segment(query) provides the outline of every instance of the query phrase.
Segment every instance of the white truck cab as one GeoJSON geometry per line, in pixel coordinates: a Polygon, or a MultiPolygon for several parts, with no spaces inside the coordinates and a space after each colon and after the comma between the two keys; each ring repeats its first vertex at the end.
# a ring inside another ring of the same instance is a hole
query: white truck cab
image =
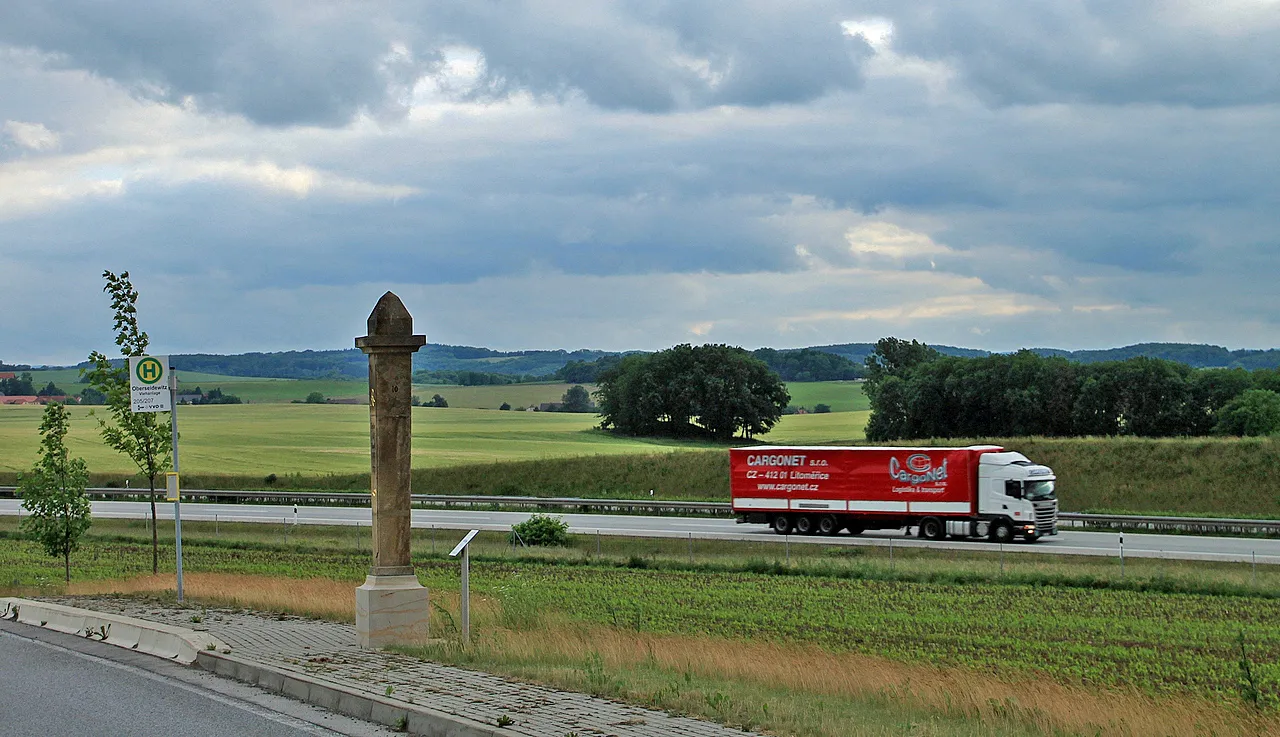
{"type": "Polygon", "coordinates": [[[984,536],[997,526],[1010,525],[1014,534],[1033,540],[1045,535],[1057,535],[1058,502],[1055,493],[1055,477],[1051,468],[1033,463],[1019,452],[988,452],[980,456],[978,478],[978,534],[984,536]]]}

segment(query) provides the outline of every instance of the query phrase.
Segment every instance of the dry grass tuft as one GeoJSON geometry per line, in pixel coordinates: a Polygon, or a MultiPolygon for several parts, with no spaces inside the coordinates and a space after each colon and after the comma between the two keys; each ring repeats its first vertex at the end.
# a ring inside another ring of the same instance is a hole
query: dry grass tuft
{"type": "MultiPolygon", "coordinates": [[[[262,576],[212,573],[189,573],[184,576],[184,594],[188,598],[205,604],[314,617],[333,621],[354,622],[354,589],[360,585],[360,581],[342,581],[319,578],[297,579],[262,576]]],[[[161,593],[174,590],[173,575],[160,575],[108,581],[74,582],[67,586],[67,594],[81,595],[161,593]]]]}
{"type": "MultiPolygon", "coordinates": [[[[501,631],[493,647],[505,656],[524,663],[538,659],[585,661],[598,652],[607,670],[616,673],[655,665],[668,671],[829,697],[882,700],[914,708],[925,707],[952,716],[964,716],[988,723],[1017,722],[1051,734],[1060,732],[1189,737],[1210,734],[1280,734],[1280,719],[1253,714],[1225,705],[1197,699],[1156,698],[1133,692],[1092,690],[1067,686],[1048,680],[1008,681],[970,671],[906,664],[866,655],[828,652],[811,646],[745,643],[708,638],[653,635],[611,628],[553,626],[543,630],[524,632],[501,631]]],[[[841,726],[834,722],[825,733],[842,734],[841,726]]]]}

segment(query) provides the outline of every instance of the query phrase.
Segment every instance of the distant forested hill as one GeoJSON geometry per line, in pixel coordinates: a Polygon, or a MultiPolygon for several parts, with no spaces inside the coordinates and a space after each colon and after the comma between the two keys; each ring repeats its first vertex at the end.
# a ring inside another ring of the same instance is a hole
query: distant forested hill
{"type": "MultiPolygon", "coordinates": [[[[170,357],[174,369],[225,375],[299,379],[330,378],[366,379],[368,366],[367,357],[355,348],[344,350],[314,351],[294,351],[229,355],[195,354],[175,354],[170,357]]],[[[418,371],[470,371],[514,375],[549,376],[570,361],[592,361],[609,354],[602,351],[580,350],[541,350],[506,352],[477,347],[429,344],[413,356],[413,370],[418,371]]]]}
{"type": "MultiPolygon", "coordinates": [[[[860,366],[864,366],[866,357],[875,352],[876,343],[851,343],[820,346],[814,347],[808,350],[825,352],[841,356],[860,366]]],[[[982,357],[992,354],[988,351],[933,344],[929,345],[944,355],[969,358],[982,357]]]]}
{"type": "MultiPolygon", "coordinates": [[[[591,350],[540,350],[503,352],[479,347],[429,344],[413,356],[414,372],[474,372],[583,382],[599,368],[593,362],[621,353],[591,350]],[[564,375],[567,364],[572,377],[564,375]]],[[[240,376],[305,379],[324,378],[345,378],[359,380],[367,378],[367,357],[355,348],[345,350],[250,353],[234,355],[182,354],[170,356],[176,370],[240,376]]],[[[1031,349],[1042,356],[1061,356],[1084,364],[1146,356],[1176,361],[1197,368],[1236,367],[1255,369],[1280,367],[1280,350],[1229,350],[1221,346],[1172,343],[1146,343],[1111,349],[1071,351],[1048,348],[1031,349]]],[[[875,350],[875,343],[849,343],[798,349],[759,349],[752,352],[789,381],[846,379],[861,376],[865,358],[875,350]]],[[[944,355],[973,358],[991,355],[989,351],[941,345],[931,346],[944,355]]]]}
{"type": "Polygon", "coordinates": [[[1080,363],[1088,364],[1109,361],[1125,360],[1137,357],[1149,357],[1170,360],[1198,368],[1236,368],[1255,369],[1280,367],[1280,350],[1238,350],[1232,351],[1220,346],[1201,344],[1163,343],[1142,343],[1115,349],[1069,351],[1047,348],[1030,349],[1041,356],[1061,356],[1080,363]]]}

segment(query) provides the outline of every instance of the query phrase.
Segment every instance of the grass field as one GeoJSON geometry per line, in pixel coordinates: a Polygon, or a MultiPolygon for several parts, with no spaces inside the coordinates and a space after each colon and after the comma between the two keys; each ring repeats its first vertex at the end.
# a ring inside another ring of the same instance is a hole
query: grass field
{"type": "Polygon", "coordinates": [[[804,407],[811,410],[819,403],[828,404],[833,412],[866,411],[870,409],[870,403],[863,391],[861,382],[847,381],[834,381],[830,382],[787,383],[787,388],[791,396],[791,406],[804,407]]]}
{"type": "MultiPolygon", "coordinates": [[[[540,383],[491,386],[426,385],[414,384],[413,392],[425,402],[438,393],[447,400],[450,408],[498,409],[504,401],[516,410],[545,403],[560,402],[566,391],[573,385],[562,383],[540,383]]],[[[584,385],[590,391],[594,391],[595,385],[584,385]]]]}
{"type": "MultiPolygon", "coordinates": [[[[593,430],[599,419],[595,415],[482,410],[458,405],[532,402],[540,397],[513,392],[543,392],[555,400],[568,385],[545,384],[492,387],[425,387],[447,395],[451,408],[421,408],[414,411],[414,487],[422,492],[622,497],[646,495],[649,488],[661,490],[668,498],[727,499],[727,456],[722,448],[702,443],[627,438],[593,430]],[[671,452],[705,450],[675,464],[654,461],[671,452]]],[[[1019,451],[1057,471],[1064,511],[1077,511],[1280,517],[1280,442],[1275,439],[986,438],[919,441],[923,444],[952,445],[991,441],[1019,451]]],[[[360,405],[255,404],[187,407],[180,410],[184,470],[189,483],[217,488],[261,488],[265,477],[274,473],[285,487],[363,489],[368,483],[368,408],[360,405]]],[[[758,440],[772,444],[850,444],[863,442],[867,409],[783,417],[773,431],[758,440]]],[[[0,483],[12,483],[15,474],[30,467],[36,456],[41,407],[0,406],[0,483]]],[[[121,482],[136,471],[126,459],[103,446],[87,407],[73,407],[70,450],[88,461],[95,483],[121,482]]],[[[850,381],[791,385],[799,401],[813,403],[817,398],[856,409],[866,403],[859,387],[850,381]]],[[[258,386],[263,397],[307,382],[246,379],[243,386],[258,386]]],[[[328,382],[345,386],[364,387],[358,382],[328,382]]]]}
{"type": "MultiPolygon", "coordinates": [[[[456,646],[457,565],[441,556],[459,533],[417,530],[414,537],[415,565],[438,606],[433,630],[445,643],[413,651],[419,655],[784,734],[815,735],[882,734],[1121,734],[1128,735],[1271,734],[1280,728],[1280,627],[1280,579],[1269,570],[1256,585],[1246,584],[1241,566],[1132,560],[1124,580],[1104,561],[1055,561],[1012,559],[1001,572],[995,556],[902,551],[890,562],[883,551],[804,550],[788,564],[766,556],[780,552],[737,549],[730,543],[703,541],[687,552],[682,541],[609,539],[597,556],[592,538],[578,537],[569,549],[514,554],[495,532],[478,539],[472,570],[476,647],[456,646]],[[1242,706],[1241,636],[1262,707],[1242,706]]],[[[354,589],[368,566],[368,530],[223,525],[216,538],[208,523],[184,525],[188,593],[194,600],[350,620],[354,589]]],[[[150,553],[142,523],[100,522],[73,561],[74,593],[171,589],[173,577],[148,578],[150,553]]],[[[58,593],[61,566],[28,543],[0,536],[0,593],[58,593]]],[[[0,518],[0,535],[9,535],[15,521],[0,518]]],[[[165,548],[165,570],[172,570],[172,550],[165,548]]]]}
{"type": "MultiPolygon", "coordinates": [[[[299,474],[310,476],[338,473],[359,473],[368,471],[368,408],[362,405],[195,405],[178,411],[182,440],[182,467],[187,474],[242,474],[252,476],[299,474]]],[[[414,410],[414,467],[427,468],[480,463],[592,455],[637,453],[711,447],[706,444],[621,437],[591,429],[600,421],[595,415],[449,408],[421,408],[414,410]]],[[[36,406],[0,406],[0,472],[18,472],[31,467],[38,449],[38,428],[43,408],[36,406]]],[[[782,443],[859,438],[866,418],[863,413],[834,413],[827,415],[785,416],[773,435],[782,443]]],[[[73,455],[85,458],[94,473],[131,474],[134,470],[126,459],[103,445],[88,407],[71,407],[72,430],[67,443],[73,455]]]]}
{"type": "MultiPolygon", "coordinates": [[[[216,388],[250,403],[286,403],[303,400],[316,390],[329,399],[364,399],[368,392],[366,381],[319,379],[281,379],[228,376],[195,372],[179,372],[180,390],[188,393],[198,387],[205,391],[216,388]]],[[[536,406],[542,403],[559,402],[571,384],[550,382],[493,386],[470,386],[415,384],[412,392],[424,401],[436,394],[443,396],[452,408],[496,409],[505,402],[516,408],[536,406]]],[[[869,403],[858,382],[794,382],[787,385],[794,406],[812,409],[817,403],[826,403],[836,412],[869,410],[869,403]]],[[[51,381],[60,388],[75,394],[82,390],[78,369],[31,370],[34,384],[41,387],[51,381]]],[[[595,385],[585,385],[593,392],[595,385]]]]}
{"type": "MultiPolygon", "coordinates": [[[[227,394],[236,395],[246,402],[257,403],[285,403],[304,400],[310,392],[318,391],[330,398],[341,399],[364,398],[367,394],[367,384],[362,381],[319,379],[296,380],[248,377],[236,377],[196,372],[179,372],[179,387],[181,392],[190,392],[198,387],[206,392],[217,387],[227,394]]],[[[75,394],[87,386],[79,383],[79,369],[31,370],[34,382],[38,387],[53,381],[59,388],[75,394]]]]}
{"type": "MultiPolygon", "coordinates": [[[[423,493],[514,494],[624,498],[646,496],[650,488],[672,499],[728,499],[727,455],[723,446],[621,437],[591,429],[598,420],[592,415],[423,408],[414,413],[414,488],[423,493]],[[663,460],[672,452],[682,453],[679,459],[663,460]]],[[[1177,439],[1099,438],[1071,439],[1014,438],[1002,439],[923,441],[928,444],[999,443],[1055,468],[1063,511],[1268,517],[1280,518],[1280,440],[1205,438],[1177,439]]],[[[263,488],[265,476],[275,474],[280,488],[366,489],[368,485],[368,409],[360,405],[274,405],[193,406],[181,410],[183,466],[189,488],[263,488]]],[[[785,444],[861,444],[866,411],[786,416],[762,442],[785,444]]],[[[8,483],[33,463],[38,445],[39,407],[0,407],[0,483],[8,483]]],[[[73,407],[70,450],[88,461],[95,483],[120,482],[135,473],[129,462],[103,445],[86,407],[73,407]]]]}
{"type": "MultiPolygon", "coordinates": [[[[181,408],[179,414],[182,437],[182,468],[189,474],[243,474],[260,477],[269,473],[315,475],[369,471],[368,407],[345,405],[289,405],[218,405],[181,408]]],[[[414,466],[424,468],[474,463],[599,454],[649,452],[691,447],[683,443],[623,438],[590,430],[597,419],[591,415],[424,408],[414,410],[414,466]]],[[[15,472],[29,468],[36,456],[41,407],[4,407],[0,409],[0,446],[7,450],[0,458],[0,470],[15,472]]],[[[67,442],[72,454],[85,458],[92,472],[130,474],[134,471],[127,459],[103,446],[88,407],[71,407],[72,430],[67,442]]]]}

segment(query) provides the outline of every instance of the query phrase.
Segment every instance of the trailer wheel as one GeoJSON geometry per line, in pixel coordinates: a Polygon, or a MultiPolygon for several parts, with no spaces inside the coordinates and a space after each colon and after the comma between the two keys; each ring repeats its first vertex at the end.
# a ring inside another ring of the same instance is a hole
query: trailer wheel
{"type": "Polygon", "coordinates": [[[775,516],[772,522],[772,526],[776,534],[781,535],[787,535],[791,533],[793,527],[790,517],[784,514],[775,516]]]}
{"type": "Polygon", "coordinates": [[[822,515],[817,522],[817,532],[822,535],[829,536],[835,536],[840,530],[840,525],[834,515],[822,515]]]}
{"type": "Polygon", "coordinates": [[[1004,520],[998,520],[992,524],[989,535],[991,541],[999,543],[1008,543],[1012,541],[1015,535],[1013,528],[1009,522],[1004,520]]]}
{"type": "Polygon", "coordinates": [[[817,525],[814,518],[809,515],[802,515],[797,517],[795,521],[796,531],[801,534],[808,535],[815,534],[817,525]]]}
{"type": "Polygon", "coordinates": [[[946,529],[941,519],[934,517],[926,517],[920,521],[920,536],[927,539],[936,541],[945,539],[946,535],[946,529]]]}

